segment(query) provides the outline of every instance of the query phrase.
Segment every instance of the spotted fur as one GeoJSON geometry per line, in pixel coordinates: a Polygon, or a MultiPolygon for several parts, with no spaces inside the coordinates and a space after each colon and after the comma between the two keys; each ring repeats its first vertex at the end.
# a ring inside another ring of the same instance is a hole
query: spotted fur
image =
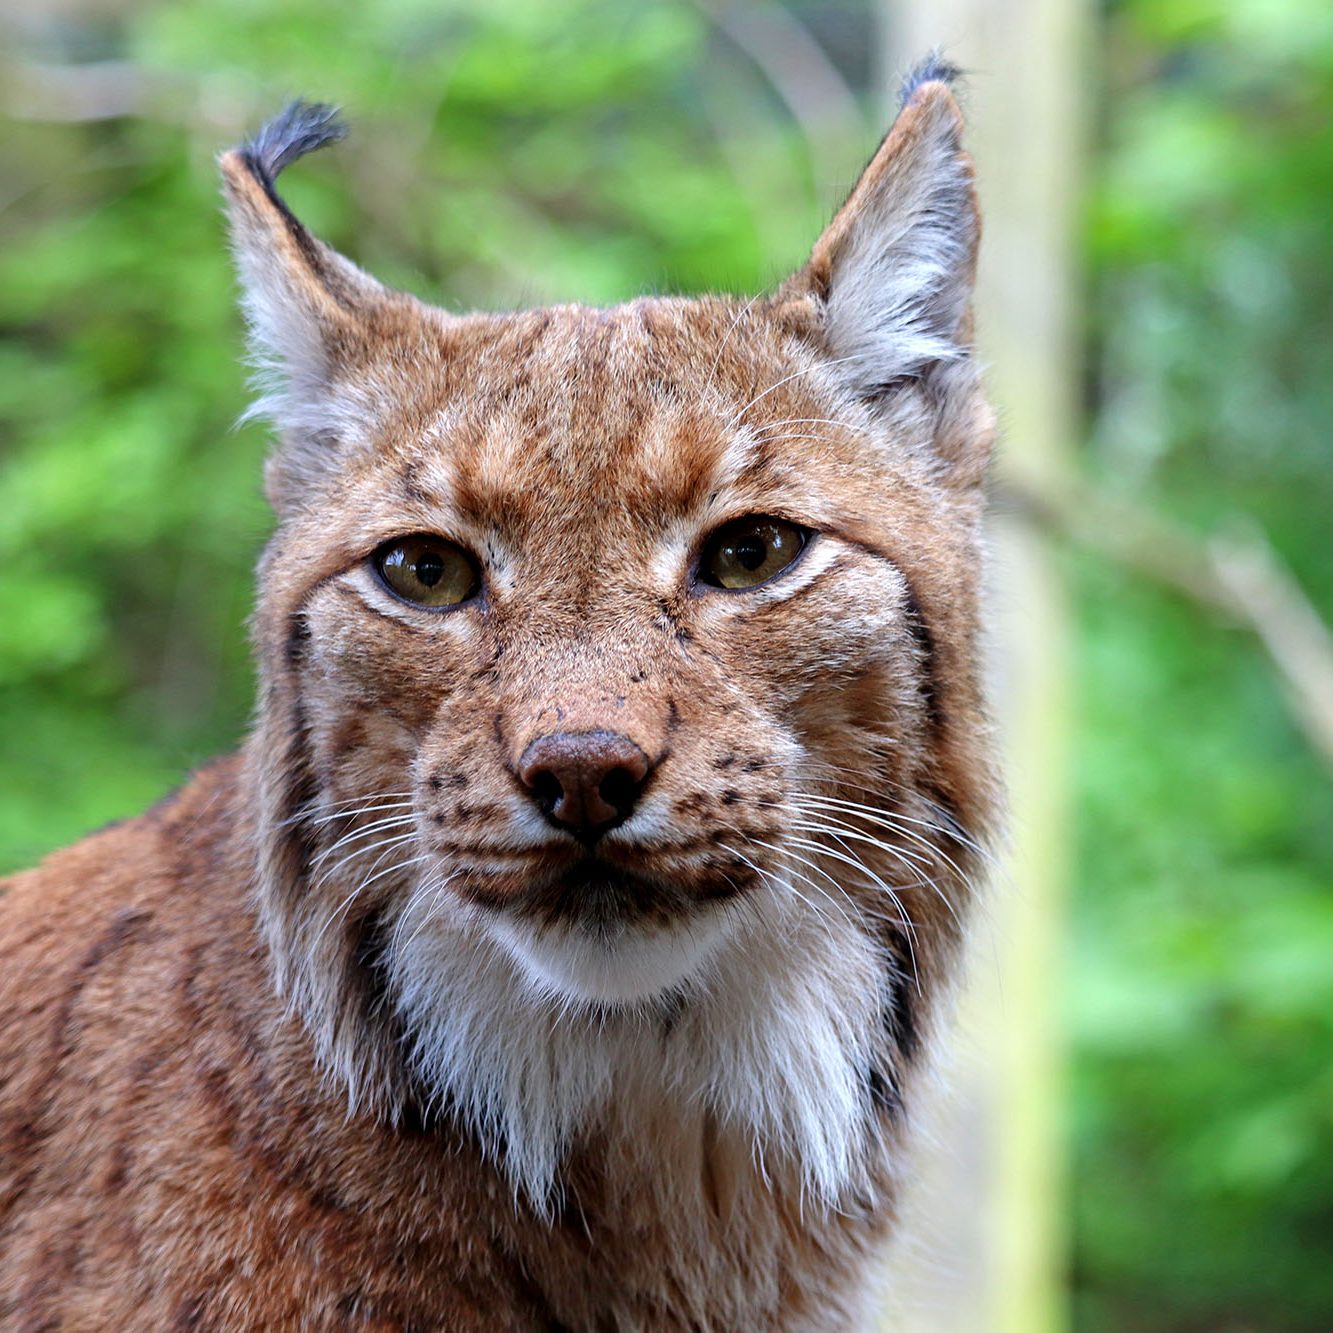
{"type": "Polygon", "coordinates": [[[506,315],[451,315],[384,288],[310,235],[275,192],[278,171],[340,132],[327,108],[296,106],[222,164],[265,413],[279,434],[267,481],[280,522],[259,569],[257,723],[245,747],[143,817],[90,838],[4,885],[0,922],[0,1326],[34,1328],[838,1329],[871,1322],[915,1083],[933,1045],[996,804],[978,664],[981,484],[993,429],[969,347],[977,214],[946,67],[933,64],[911,82],[894,128],[800,273],[763,298],[643,299],[615,309],[565,307],[506,315]],[[612,888],[566,875],[583,851],[544,818],[516,774],[527,745],[554,730],[619,732],[652,762],[638,806],[598,844],[612,888]],[[474,552],[484,578],[478,598],[445,613],[405,604],[378,578],[368,557],[388,538],[438,532],[474,552]],[[741,514],[777,515],[816,534],[793,565],[765,586],[734,594],[700,584],[693,571],[708,533],[741,514]]]}

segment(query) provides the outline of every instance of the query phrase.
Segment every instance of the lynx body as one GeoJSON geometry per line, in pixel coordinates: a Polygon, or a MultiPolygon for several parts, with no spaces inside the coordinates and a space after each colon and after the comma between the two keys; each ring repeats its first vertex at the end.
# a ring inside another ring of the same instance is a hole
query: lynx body
{"type": "Polygon", "coordinates": [[[912,78],[894,128],[802,270],[766,298],[644,299],[619,308],[454,316],[382,287],[307,233],[273,189],[279,170],[336,133],[322,109],[297,106],[222,161],[246,306],[279,439],[267,477],[279,525],[260,566],[256,638],[262,693],[249,743],[141,818],[95,835],[0,888],[0,1324],[7,1328],[838,1329],[872,1321],[914,1080],[933,1040],[995,803],[978,663],[981,486],[993,428],[968,347],[977,214],[947,69],[928,63],[912,78]]]}

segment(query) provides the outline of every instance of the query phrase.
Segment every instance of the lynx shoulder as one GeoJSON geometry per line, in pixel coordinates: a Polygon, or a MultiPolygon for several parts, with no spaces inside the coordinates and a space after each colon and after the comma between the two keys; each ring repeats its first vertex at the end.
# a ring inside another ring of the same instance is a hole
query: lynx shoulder
{"type": "Polygon", "coordinates": [[[0,1326],[85,1328],[846,1328],[870,1321],[919,1069],[931,1051],[996,805],[978,647],[981,490],[993,429],[969,343],[978,215],[948,68],[929,62],[910,80],[897,121],[801,270],[763,297],[645,298],[617,308],[454,315],[384,287],[309,233],[276,192],[279,171],[342,133],[328,108],[296,104],[221,161],[237,265],[275,445],[265,480],[278,524],[258,570],[258,719],[244,747],[141,818],[93,836],[0,887],[0,1326]]]}

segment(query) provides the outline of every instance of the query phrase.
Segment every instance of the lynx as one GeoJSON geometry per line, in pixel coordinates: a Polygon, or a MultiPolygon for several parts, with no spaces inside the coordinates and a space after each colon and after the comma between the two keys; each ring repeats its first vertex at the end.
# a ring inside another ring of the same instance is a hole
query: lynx
{"type": "Polygon", "coordinates": [[[96,834],[4,884],[0,908],[0,1324],[31,1329],[837,1329],[869,1326],[877,1312],[903,1145],[994,820],[995,784],[979,677],[980,523],[993,426],[969,343],[978,212],[948,67],[930,60],[909,79],[893,128],[801,270],[771,293],[456,316],[384,287],[310,234],[274,189],[280,171],[343,132],[329,108],[296,103],[221,162],[244,301],[276,445],[265,479],[278,524],[258,571],[259,701],[249,741],[140,818],[96,834]]]}

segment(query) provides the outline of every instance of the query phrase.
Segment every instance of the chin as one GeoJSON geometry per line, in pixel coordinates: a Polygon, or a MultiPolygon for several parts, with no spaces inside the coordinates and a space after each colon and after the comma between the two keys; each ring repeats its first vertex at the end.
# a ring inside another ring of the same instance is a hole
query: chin
{"type": "Polygon", "coordinates": [[[688,918],[666,923],[631,921],[614,922],[577,920],[544,924],[527,918],[492,917],[486,929],[507,952],[532,988],[569,1004],[606,1008],[636,1007],[664,998],[700,975],[728,937],[733,916],[714,904],[699,909],[688,918]]]}

